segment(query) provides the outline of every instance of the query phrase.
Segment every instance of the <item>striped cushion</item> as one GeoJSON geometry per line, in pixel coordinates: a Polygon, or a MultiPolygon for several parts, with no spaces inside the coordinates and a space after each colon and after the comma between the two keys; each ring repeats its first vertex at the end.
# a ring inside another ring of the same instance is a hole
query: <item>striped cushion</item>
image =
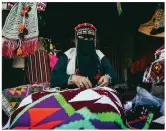
{"type": "Polygon", "coordinates": [[[49,60],[49,56],[47,52],[45,51],[39,50],[37,51],[33,54],[28,56],[27,61],[27,71],[26,69],[27,79],[28,79],[30,83],[38,83],[49,82],[50,80],[50,71],[49,60]]]}

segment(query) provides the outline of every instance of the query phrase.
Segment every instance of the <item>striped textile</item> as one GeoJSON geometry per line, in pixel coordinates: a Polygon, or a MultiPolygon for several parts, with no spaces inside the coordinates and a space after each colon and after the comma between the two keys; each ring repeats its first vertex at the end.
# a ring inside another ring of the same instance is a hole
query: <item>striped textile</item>
{"type": "Polygon", "coordinates": [[[39,83],[48,82],[49,84],[50,78],[50,71],[49,60],[49,56],[47,52],[42,50],[39,50],[37,51],[33,54],[28,56],[26,65],[27,67],[26,71],[26,75],[28,80],[31,84],[35,83],[39,83]]]}

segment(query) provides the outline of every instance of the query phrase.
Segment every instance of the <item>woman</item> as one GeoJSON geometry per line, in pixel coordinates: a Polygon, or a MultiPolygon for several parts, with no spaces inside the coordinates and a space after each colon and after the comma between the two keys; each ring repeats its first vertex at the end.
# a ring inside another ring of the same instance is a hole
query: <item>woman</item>
{"type": "MultiPolygon", "coordinates": [[[[60,57],[52,72],[51,77],[51,86],[53,87],[58,86],[63,87],[68,85],[72,85],[74,87],[80,87],[75,89],[70,89],[57,92],[58,91],[43,91],[36,93],[30,95],[23,99],[16,110],[10,116],[8,124],[2,129],[69,129],[131,129],[130,125],[128,125],[123,108],[123,106],[121,102],[117,96],[117,92],[111,88],[105,87],[115,83],[116,79],[110,63],[108,59],[98,50],[96,50],[96,28],[92,24],[88,24],[84,23],[86,24],[81,24],[76,27],[76,47],[69,50],[63,55],[60,57]],[[100,88],[90,88],[95,87],[96,84],[100,88]]],[[[146,126],[147,129],[149,126],[146,126]]]]}
{"type": "Polygon", "coordinates": [[[75,48],[72,48],[65,52],[65,55],[61,56],[58,61],[52,72],[51,77],[51,87],[54,87],[58,86],[63,87],[69,86],[83,88],[90,88],[96,86],[109,86],[116,83],[116,76],[109,61],[104,55],[101,51],[96,49],[96,29],[93,25],[88,23],[83,23],[85,24],[79,24],[79,25],[75,27],[75,48]]]}

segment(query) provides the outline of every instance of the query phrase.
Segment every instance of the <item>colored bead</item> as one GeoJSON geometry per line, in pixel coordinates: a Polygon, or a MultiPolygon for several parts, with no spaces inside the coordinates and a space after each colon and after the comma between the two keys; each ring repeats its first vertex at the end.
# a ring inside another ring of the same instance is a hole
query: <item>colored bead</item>
{"type": "Polygon", "coordinates": [[[26,12],[25,11],[21,11],[20,15],[21,14],[23,16],[24,16],[26,12]]]}
{"type": "Polygon", "coordinates": [[[25,6],[22,8],[26,11],[29,11],[29,6],[25,6]]]}
{"type": "Polygon", "coordinates": [[[21,48],[20,47],[17,51],[17,55],[20,56],[18,55],[22,55],[22,53],[23,53],[21,48]]]}
{"type": "Polygon", "coordinates": [[[24,28],[24,24],[20,24],[18,28],[20,31],[24,30],[25,26],[24,28]]]}

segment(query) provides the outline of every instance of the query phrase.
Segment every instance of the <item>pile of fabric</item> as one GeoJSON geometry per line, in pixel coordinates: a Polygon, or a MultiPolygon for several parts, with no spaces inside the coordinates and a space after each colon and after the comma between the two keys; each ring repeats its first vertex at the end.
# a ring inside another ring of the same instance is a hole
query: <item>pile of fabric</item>
{"type": "Polygon", "coordinates": [[[144,126],[145,129],[148,125],[150,129],[163,129],[164,127],[164,107],[164,100],[163,100],[152,95],[147,91],[144,89],[140,87],[137,87],[137,93],[135,97],[130,101],[127,102],[124,106],[125,111],[126,115],[126,118],[128,122],[131,126],[136,126],[132,128],[135,129],[139,129],[144,126]],[[160,128],[159,128],[153,125],[157,124],[160,128]],[[149,121],[147,124],[146,121],[147,120],[149,121]],[[162,121],[160,120],[161,118],[162,120],[162,121]],[[145,124],[145,122],[146,123],[146,127],[145,124]]]}
{"type": "MultiPolygon", "coordinates": [[[[123,107],[117,95],[116,91],[110,88],[105,87],[101,88],[95,88],[82,90],[80,89],[73,89],[60,92],[56,92],[52,93],[48,92],[41,92],[33,94],[24,99],[20,104],[16,111],[13,112],[8,123],[9,124],[5,126],[11,129],[127,129],[136,128],[137,124],[131,126],[127,123],[125,115],[123,109],[123,107]]],[[[145,121],[144,126],[140,128],[148,129],[147,123],[152,121],[151,120],[152,115],[150,113],[145,121]]]]}
{"type": "Polygon", "coordinates": [[[150,66],[146,68],[145,73],[144,71],[143,82],[144,84],[148,84],[149,83],[152,87],[152,89],[150,93],[146,90],[140,87],[137,87],[137,93],[135,97],[131,100],[127,102],[124,106],[127,120],[129,124],[134,125],[132,124],[136,122],[139,123],[139,128],[142,126],[144,126],[145,120],[147,118],[151,121],[151,123],[148,123],[150,129],[164,129],[165,119],[164,115],[165,109],[165,101],[163,100],[164,98],[164,85],[165,79],[164,74],[165,50],[164,46],[163,46],[156,50],[156,51],[154,55],[155,56],[155,60],[152,62],[150,66]],[[150,115],[151,117],[149,118],[148,118],[149,116],[150,115]]]}
{"type": "MultiPolygon", "coordinates": [[[[10,116],[8,123],[4,127],[4,129],[148,129],[154,117],[154,112],[151,110],[143,114],[141,112],[141,116],[137,115],[139,113],[134,113],[134,115],[130,112],[125,114],[125,111],[116,91],[110,88],[106,87],[101,87],[103,88],[97,87],[99,88],[83,89],[71,89],[58,92],[59,91],[50,92],[49,89],[46,91],[42,91],[35,93],[33,93],[23,99],[17,108],[10,116]],[[135,118],[134,120],[129,119],[132,114],[132,119],[135,118]]],[[[140,107],[134,110],[140,111],[140,107]]]]}

